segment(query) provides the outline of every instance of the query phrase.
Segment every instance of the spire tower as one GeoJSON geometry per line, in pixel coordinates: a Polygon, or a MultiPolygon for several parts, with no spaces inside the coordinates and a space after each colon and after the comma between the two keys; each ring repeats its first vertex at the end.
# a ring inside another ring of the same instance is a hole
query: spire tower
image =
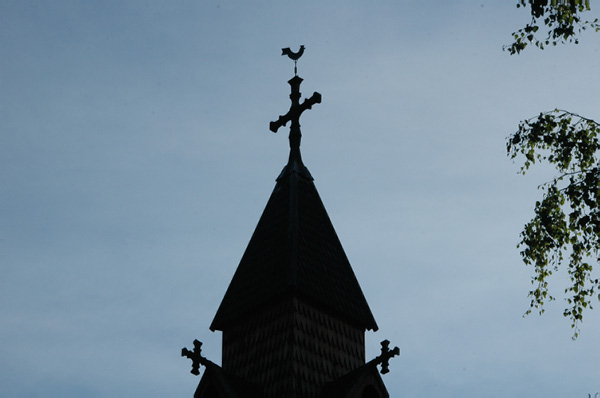
{"type": "MultiPolygon", "coordinates": [[[[378,330],[377,325],[315,186],[312,176],[302,161],[300,150],[301,133],[299,120],[302,113],[322,101],[318,92],[301,102],[300,84],[304,80],[296,75],[289,80],[291,105],[289,111],[270,124],[270,130],[275,132],[290,121],[290,153],[288,162],[278,177],[273,191],[209,329],[223,331],[222,367],[201,356],[199,342],[195,342],[194,352],[186,349],[181,353],[192,360],[195,372],[200,364],[206,366],[206,371],[195,394],[195,398],[223,397],[308,398],[331,397],[389,397],[377,368],[380,364],[386,372],[389,359],[399,353],[398,347],[389,351],[387,340],[382,348],[382,355],[365,363],[365,330],[378,330]]],[[[300,52],[289,55],[296,63],[304,49],[303,45],[300,52]]]]}

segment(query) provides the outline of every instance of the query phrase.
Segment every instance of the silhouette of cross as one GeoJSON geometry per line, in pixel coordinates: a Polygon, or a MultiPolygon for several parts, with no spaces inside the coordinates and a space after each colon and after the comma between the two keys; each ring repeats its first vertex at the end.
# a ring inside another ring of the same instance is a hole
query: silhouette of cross
{"type": "Polygon", "coordinates": [[[291,160],[296,159],[300,160],[300,154],[299,150],[301,138],[300,126],[299,119],[302,113],[307,109],[311,109],[314,104],[321,103],[322,98],[320,93],[316,92],[309,98],[300,103],[301,94],[300,91],[300,85],[303,79],[298,76],[295,76],[287,82],[291,85],[291,92],[290,97],[292,104],[286,115],[280,115],[277,121],[271,121],[269,127],[272,132],[276,133],[281,126],[285,126],[287,122],[291,121],[289,138],[291,151],[290,156],[291,160]]]}
{"type": "Polygon", "coordinates": [[[201,356],[201,349],[202,343],[196,339],[193,341],[194,347],[193,351],[188,350],[187,348],[183,348],[181,352],[181,356],[184,357],[184,356],[192,360],[192,369],[190,372],[195,375],[199,375],[199,369],[200,365],[206,366],[207,359],[201,356]]]}
{"type": "Polygon", "coordinates": [[[387,340],[385,340],[380,343],[382,347],[381,348],[381,355],[375,358],[373,361],[376,364],[381,364],[381,374],[385,374],[389,372],[389,359],[395,356],[400,354],[400,351],[398,347],[396,347],[392,350],[389,349],[390,342],[387,340]]]}

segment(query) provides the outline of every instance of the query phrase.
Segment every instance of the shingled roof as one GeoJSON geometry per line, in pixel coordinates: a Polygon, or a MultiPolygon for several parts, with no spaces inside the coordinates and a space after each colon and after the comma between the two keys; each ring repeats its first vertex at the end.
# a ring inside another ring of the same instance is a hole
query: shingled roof
{"type": "Polygon", "coordinates": [[[335,316],[367,330],[378,330],[377,325],[311,177],[298,154],[293,156],[278,178],[276,185],[211,325],[210,330],[222,330],[255,312],[287,297],[298,297],[335,316]]]}

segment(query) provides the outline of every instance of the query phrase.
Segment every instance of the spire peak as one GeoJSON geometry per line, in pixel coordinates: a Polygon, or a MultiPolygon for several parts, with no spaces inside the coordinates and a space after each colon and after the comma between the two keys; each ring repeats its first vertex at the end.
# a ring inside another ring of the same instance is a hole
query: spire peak
{"type": "MultiPolygon", "coordinates": [[[[296,75],[288,81],[291,88],[290,98],[291,104],[289,111],[284,115],[280,115],[277,121],[271,121],[269,127],[272,132],[276,133],[280,127],[284,126],[291,121],[289,138],[290,144],[290,154],[288,163],[288,167],[292,167],[296,165],[304,169],[300,152],[301,132],[299,118],[306,109],[311,109],[314,104],[321,103],[322,98],[320,93],[316,92],[309,98],[300,103],[301,94],[300,87],[303,79],[296,75]]],[[[301,46],[300,51],[293,53],[287,48],[283,49],[283,54],[286,54],[295,61],[302,55],[305,46],[301,46]]]]}

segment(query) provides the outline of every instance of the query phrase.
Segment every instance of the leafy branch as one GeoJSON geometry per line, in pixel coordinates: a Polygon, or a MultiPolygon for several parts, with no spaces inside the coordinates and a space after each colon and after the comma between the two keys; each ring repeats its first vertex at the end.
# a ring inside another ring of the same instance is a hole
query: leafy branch
{"type": "Polygon", "coordinates": [[[510,158],[525,157],[520,173],[525,174],[533,164],[546,161],[554,165],[559,175],[538,187],[543,191],[542,199],[536,202],[534,216],[524,227],[519,245],[524,263],[534,266],[533,287],[529,294],[531,301],[527,314],[537,309],[540,314],[544,312],[543,305],[548,301],[554,300],[548,289],[548,279],[565,261],[571,284],[564,289],[568,306],[562,314],[570,318],[575,340],[579,333],[579,325],[582,321],[584,308],[592,308],[592,301],[595,297],[600,301],[600,280],[592,276],[593,264],[600,262],[600,166],[598,156],[600,152],[600,124],[593,120],[568,111],[556,109],[521,122],[517,131],[507,140],[507,152],[510,158]]]}
{"type": "MultiPolygon", "coordinates": [[[[531,7],[532,20],[524,27],[511,34],[514,40],[511,44],[503,46],[503,49],[508,51],[512,55],[517,54],[524,50],[528,44],[532,44],[541,49],[551,44],[555,46],[559,43],[571,43],[578,44],[579,40],[578,35],[588,28],[594,29],[596,32],[600,31],[600,20],[597,18],[592,21],[582,20],[579,14],[590,9],[589,0],[544,0],[528,0],[531,7]],[[539,39],[540,25],[544,26],[546,31],[546,37],[539,39]]],[[[520,0],[517,4],[518,8],[527,6],[526,0],[520,0]]]]}

